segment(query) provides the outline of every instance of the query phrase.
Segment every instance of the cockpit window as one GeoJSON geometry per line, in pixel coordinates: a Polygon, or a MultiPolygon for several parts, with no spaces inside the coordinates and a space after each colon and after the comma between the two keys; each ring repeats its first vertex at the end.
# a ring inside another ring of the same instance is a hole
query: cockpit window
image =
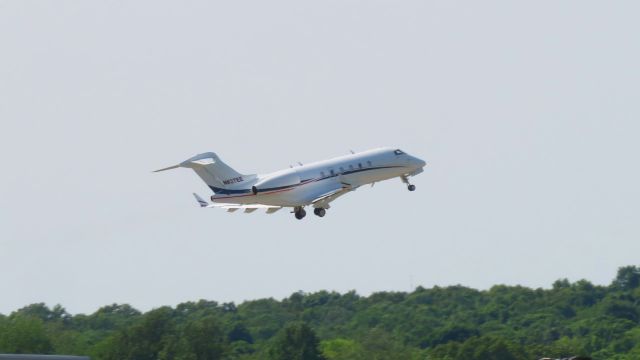
{"type": "Polygon", "coordinates": [[[404,152],[399,149],[396,149],[394,152],[395,155],[401,155],[405,154],[404,152]]]}

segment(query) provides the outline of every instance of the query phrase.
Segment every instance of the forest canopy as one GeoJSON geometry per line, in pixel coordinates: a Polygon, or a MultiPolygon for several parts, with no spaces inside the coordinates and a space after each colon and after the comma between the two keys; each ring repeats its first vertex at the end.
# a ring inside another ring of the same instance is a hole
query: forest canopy
{"type": "Polygon", "coordinates": [[[544,357],[559,358],[580,355],[599,359],[640,360],[640,268],[633,266],[619,268],[616,278],[607,286],[597,286],[586,280],[571,282],[565,279],[558,280],[548,289],[531,289],[526,287],[498,285],[483,291],[460,286],[417,288],[412,292],[379,292],[365,297],[352,292],[343,294],[325,291],[310,293],[296,292],[284,300],[263,299],[234,304],[204,300],[157,308],[143,313],[127,304],[114,304],[103,307],[91,314],[70,315],[60,304],[50,307],[42,303],[28,305],[8,315],[0,315],[0,353],[24,353],[88,355],[97,360],[208,359],[250,360],[257,359],[321,360],[404,359],[442,360],[449,359],[485,360],[538,359],[544,357]]]}

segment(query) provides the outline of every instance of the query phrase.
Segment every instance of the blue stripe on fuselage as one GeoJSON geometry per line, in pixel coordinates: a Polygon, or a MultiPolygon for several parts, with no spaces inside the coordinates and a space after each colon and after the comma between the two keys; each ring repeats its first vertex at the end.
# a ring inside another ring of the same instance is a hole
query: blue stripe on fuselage
{"type": "MultiPolygon", "coordinates": [[[[365,171],[382,169],[403,167],[401,166],[379,166],[381,167],[376,167],[357,169],[345,171],[341,173],[336,173],[333,175],[326,176],[321,178],[313,179],[308,179],[304,180],[297,184],[283,186],[264,189],[260,189],[260,192],[266,192],[271,191],[280,190],[293,187],[309,182],[310,180],[319,181],[338,176],[343,175],[347,175],[351,174],[365,171]]],[[[251,189],[227,189],[216,187],[209,185],[215,194],[232,195],[253,193],[251,189]]]]}
{"type": "Polygon", "coordinates": [[[208,186],[212,189],[215,194],[240,194],[251,193],[251,189],[239,189],[235,190],[227,189],[216,187],[210,185],[208,186]]]}

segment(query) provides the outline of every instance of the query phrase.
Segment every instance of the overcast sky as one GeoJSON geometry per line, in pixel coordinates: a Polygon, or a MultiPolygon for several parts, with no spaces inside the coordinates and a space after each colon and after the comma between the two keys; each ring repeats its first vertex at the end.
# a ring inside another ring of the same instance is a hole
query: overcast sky
{"type": "Polygon", "coordinates": [[[0,313],[8,313],[33,302],[60,303],[72,313],[89,313],[108,303],[128,303],[142,310],[203,298],[223,302],[272,297],[280,299],[296,291],[355,290],[360,294],[459,284],[485,290],[497,283],[548,288],[558,277],[609,284],[619,266],[640,264],[640,22],[638,1],[173,1],[15,1],[0,1],[0,313]],[[242,214],[199,208],[190,193],[210,194],[204,183],[187,168],[153,175],[152,170],[180,162],[197,153],[212,151],[242,173],[259,173],[380,146],[395,146],[430,163],[414,181],[418,190],[410,194],[398,179],[363,188],[336,201],[323,219],[311,215],[300,222],[287,212],[242,214]]]}

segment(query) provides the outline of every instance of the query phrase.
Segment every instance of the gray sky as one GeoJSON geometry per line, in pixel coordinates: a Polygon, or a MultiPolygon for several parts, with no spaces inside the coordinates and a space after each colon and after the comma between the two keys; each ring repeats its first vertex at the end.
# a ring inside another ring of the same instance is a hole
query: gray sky
{"type": "Polygon", "coordinates": [[[640,4],[636,1],[337,1],[190,1],[0,1],[0,284],[0,313],[8,313],[32,302],[60,303],[73,313],[90,312],[112,302],[127,302],[142,310],[202,298],[225,301],[287,296],[295,291],[356,290],[360,293],[458,284],[485,289],[496,283],[546,287],[559,277],[608,284],[619,266],[637,264],[640,252],[640,170],[638,166],[640,122],[640,4]],[[308,162],[379,146],[395,146],[430,162],[415,182],[418,191],[410,194],[398,179],[363,188],[335,202],[325,218],[309,217],[300,222],[284,211],[273,215],[228,213],[198,208],[190,192],[209,194],[205,185],[189,169],[152,175],[151,170],[177,163],[199,152],[216,151],[229,165],[245,173],[276,171],[298,161],[308,162]]]}

